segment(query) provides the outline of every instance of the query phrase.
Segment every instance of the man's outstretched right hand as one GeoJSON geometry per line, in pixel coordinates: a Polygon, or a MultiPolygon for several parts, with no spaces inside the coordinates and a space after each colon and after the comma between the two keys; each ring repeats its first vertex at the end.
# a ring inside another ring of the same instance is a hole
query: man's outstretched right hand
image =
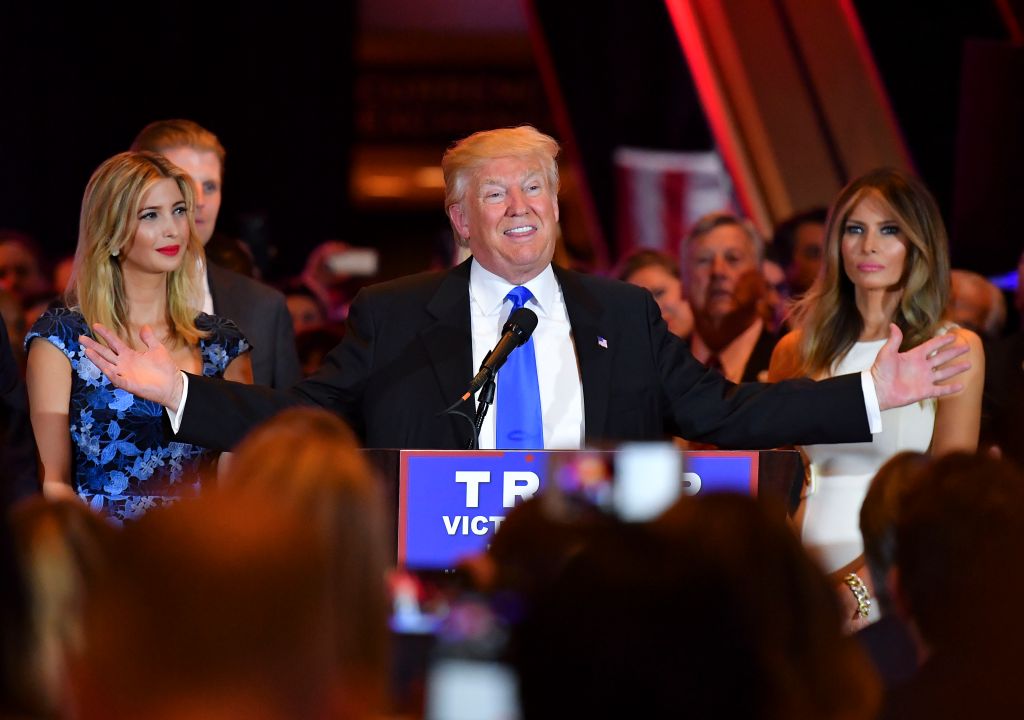
{"type": "Polygon", "coordinates": [[[87,356],[114,385],[135,395],[158,403],[172,411],[177,411],[183,391],[183,379],[169,352],[161,343],[148,325],[141,327],[140,336],[146,347],[146,351],[136,351],[126,344],[104,325],[97,323],[92,326],[97,335],[107,342],[106,346],[86,336],[79,336],[87,356]]]}

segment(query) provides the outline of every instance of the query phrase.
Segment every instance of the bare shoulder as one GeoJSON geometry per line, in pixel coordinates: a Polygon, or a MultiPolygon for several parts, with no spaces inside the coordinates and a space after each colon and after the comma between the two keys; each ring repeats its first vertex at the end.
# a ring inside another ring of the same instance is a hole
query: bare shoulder
{"type": "Polygon", "coordinates": [[[72,384],[72,370],[70,362],[63,352],[49,341],[31,342],[28,354],[26,368],[26,385],[32,412],[37,413],[47,411],[66,412],[72,384]]]}
{"type": "Polygon", "coordinates": [[[800,349],[801,332],[797,329],[788,333],[779,340],[773,351],[769,367],[769,382],[774,382],[798,376],[801,364],[800,349]]]}
{"type": "Polygon", "coordinates": [[[964,385],[962,390],[940,399],[940,404],[957,404],[960,398],[977,398],[979,403],[982,389],[984,383],[985,361],[983,342],[977,334],[969,329],[957,326],[949,328],[948,333],[956,337],[956,345],[965,345],[968,349],[966,353],[948,361],[947,365],[967,361],[970,367],[961,374],[948,382],[954,382],[964,385]]]}
{"type": "Polygon", "coordinates": [[[54,340],[37,336],[31,340],[28,347],[27,362],[27,367],[39,369],[44,368],[49,369],[54,368],[71,371],[70,361],[63,351],[54,344],[54,340]]]}
{"type": "Polygon", "coordinates": [[[957,337],[957,343],[965,343],[969,348],[965,358],[971,363],[971,368],[967,372],[967,379],[974,377],[983,377],[984,373],[984,364],[985,360],[983,343],[979,335],[972,330],[957,326],[950,329],[950,333],[957,337]]]}
{"type": "Polygon", "coordinates": [[[949,332],[957,337],[959,342],[965,342],[970,349],[969,354],[973,356],[978,355],[983,356],[984,352],[983,347],[983,343],[978,334],[971,330],[960,326],[955,326],[950,328],[949,332]]]}

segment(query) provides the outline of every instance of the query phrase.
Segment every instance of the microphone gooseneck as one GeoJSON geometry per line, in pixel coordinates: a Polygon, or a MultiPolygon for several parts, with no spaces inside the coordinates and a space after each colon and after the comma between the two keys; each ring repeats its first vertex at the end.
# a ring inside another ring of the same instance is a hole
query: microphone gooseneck
{"type": "Polygon", "coordinates": [[[537,315],[530,309],[524,307],[514,310],[502,328],[502,336],[497,344],[485,358],[478,372],[471,382],[469,389],[462,399],[466,400],[496,374],[513,350],[527,342],[538,323],[537,315]]]}

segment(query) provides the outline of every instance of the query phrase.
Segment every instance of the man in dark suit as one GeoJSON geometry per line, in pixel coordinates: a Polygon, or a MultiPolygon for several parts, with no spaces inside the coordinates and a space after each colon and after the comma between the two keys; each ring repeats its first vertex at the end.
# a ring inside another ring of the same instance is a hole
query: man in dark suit
{"type": "MultiPolygon", "coordinates": [[[[822,381],[736,386],[697,363],[681,340],[670,334],[651,295],[640,288],[551,266],[558,229],[556,141],[528,126],[478,133],[455,144],[441,161],[446,180],[446,209],[457,239],[471,249],[473,257],[454,269],[400,279],[363,290],[351,306],[345,339],[328,357],[322,370],[285,393],[202,379],[176,371],[166,351],[146,329],[147,352],[135,352],[97,325],[109,348],[83,338],[89,356],[116,385],[166,406],[182,440],[216,448],[230,447],[252,426],[284,406],[305,401],[327,406],[345,417],[369,447],[465,448],[472,434],[469,420],[441,413],[465,392],[474,370],[497,340],[511,308],[508,292],[522,286],[532,293],[526,304],[540,318],[534,335],[537,363],[536,377],[545,448],[572,448],[596,441],[659,439],[674,433],[728,447],[770,447],[784,444],[865,440],[880,427],[879,410],[951,391],[957,387],[933,385],[963,370],[962,362],[932,370],[966,351],[949,345],[953,337],[932,341],[900,356],[898,329],[870,372],[822,381]]],[[[481,430],[480,447],[498,447],[493,420],[481,430]]],[[[457,406],[469,418],[475,409],[472,395],[457,406]]],[[[500,372],[494,416],[502,416],[500,372]]]]}
{"type": "MultiPolygon", "coordinates": [[[[243,275],[207,262],[206,269],[207,288],[202,301],[204,311],[228,318],[237,323],[252,346],[251,356],[255,383],[276,388],[287,388],[302,377],[291,320],[283,295],[276,290],[243,275]]],[[[183,169],[192,177],[196,196],[196,229],[204,246],[208,244],[214,233],[221,200],[222,178],[226,153],[216,135],[190,120],[163,120],[148,124],[134,140],[131,149],[158,152],[183,169]]]]}

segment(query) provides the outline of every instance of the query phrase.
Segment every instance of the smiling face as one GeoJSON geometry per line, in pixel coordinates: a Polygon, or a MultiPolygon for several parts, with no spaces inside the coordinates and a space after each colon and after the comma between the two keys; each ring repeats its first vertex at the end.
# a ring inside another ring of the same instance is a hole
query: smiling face
{"type": "Polygon", "coordinates": [[[214,232],[221,202],[222,170],[220,160],[215,152],[207,150],[198,150],[189,146],[181,146],[160,151],[166,158],[189,174],[193,182],[196,203],[195,222],[197,232],[203,245],[208,243],[214,232]]]}
{"type": "Polygon", "coordinates": [[[126,273],[135,272],[150,274],[171,272],[179,267],[185,255],[190,233],[186,203],[176,181],[171,178],[164,178],[155,183],[144,195],[136,216],[138,224],[129,247],[121,252],[123,269],[126,273]]]}
{"type": "Polygon", "coordinates": [[[473,173],[463,198],[448,208],[449,216],[460,237],[467,243],[475,259],[486,269],[511,283],[519,285],[538,275],[551,262],[558,232],[559,209],[555,190],[549,186],[540,162],[528,157],[499,157],[484,163],[473,173]]]}
{"type": "Polygon", "coordinates": [[[902,287],[907,253],[907,240],[893,210],[876,195],[869,194],[854,206],[843,227],[840,246],[844,270],[858,292],[876,290],[897,290],[902,287]]]}

